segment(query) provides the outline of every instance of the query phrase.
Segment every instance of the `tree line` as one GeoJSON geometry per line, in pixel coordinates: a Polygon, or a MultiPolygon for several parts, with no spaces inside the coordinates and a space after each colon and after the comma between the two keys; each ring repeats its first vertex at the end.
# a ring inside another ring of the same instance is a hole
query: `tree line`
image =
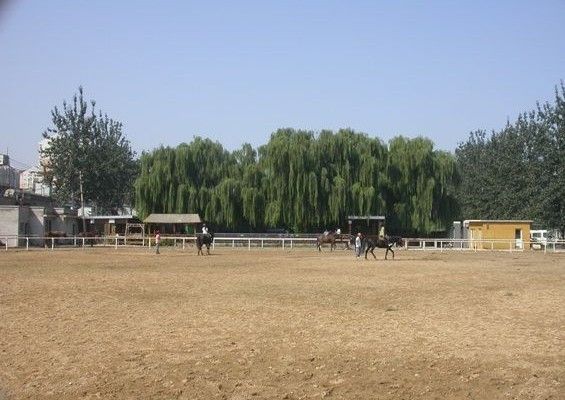
{"type": "Polygon", "coordinates": [[[316,135],[311,131],[280,129],[271,135],[269,142],[255,150],[248,144],[233,152],[227,151],[217,142],[197,137],[191,142],[174,147],[163,147],[141,155],[140,162],[140,174],[135,184],[136,209],[142,216],[151,213],[198,213],[206,220],[214,223],[217,228],[231,230],[264,229],[268,227],[281,227],[300,232],[315,231],[344,225],[348,215],[386,215],[388,231],[419,233],[428,233],[445,229],[458,212],[454,192],[457,176],[454,158],[449,153],[434,150],[432,141],[424,138],[409,139],[402,137],[394,138],[387,146],[378,139],[346,128],[335,132],[325,130],[316,135]]]}
{"type": "Polygon", "coordinates": [[[328,228],[344,227],[348,215],[385,215],[389,232],[410,235],[427,235],[447,230],[454,219],[532,219],[539,227],[560,229],[565,235],[565,89],[562,82],[555,90],[555,101],[538,105],[498,132],[475,131],[452,153],[436,150],[431,140],[421,137],[411,139],[400,136],[384,143],[379,139],[349,129],[315,132],[288,128],[275,131],[266,144],[255,149],[249,143],[230,153],[220,143],[199,137],[175,147],[161,147],[144,153],[137,159],[122,131],[122,124],[94,110],[95,102],[89,107],[80,88],[71,105],[64,103],[61,111],[56,106],[52,112],[53,125],[43,133],[50,143],[42,154],[49,160],[45,179],[53,183],[55,196],[62,202],[77,204],[81,175],[86,203],[98,205],[100,210],[111,212],[132,201],[141,218],[151,213],[197,213],[219,230],[237,231],[258,230],[275,227],[299,232],[318,231],[328,228]]]}
{"type": "Polygon", "coordinates": [[[455,152],[458,169],[462,173],[457,197],[461,206],[461,213],[467,219],[532,219],[537,227],[557,229],[565,236],[565,88],[562,81],[560,86],[556,87],[554,102],[538,103],[535,109],[521,114],[514,123],[508,122],[504,129],[489,133],[480,130],[471,132],[467,141],[459,146],[455,152]]]}

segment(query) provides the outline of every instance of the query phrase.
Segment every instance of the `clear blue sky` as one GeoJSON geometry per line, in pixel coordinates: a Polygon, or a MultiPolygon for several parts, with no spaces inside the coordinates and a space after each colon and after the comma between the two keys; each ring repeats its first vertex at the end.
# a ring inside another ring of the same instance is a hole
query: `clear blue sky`
{"type": "Polygon", "coordinates": [[[219,141],[230,151],[249,141],[255,147],[267,142],[271,133],[281,126],[316,130],[349,127],[387,141],[397,135],[430,137],[438,149],[453,150],[475,129],[499,129],[521,112],[532,109],[537,101],[552,100],[554,87],[565,75],[565,0],[515,1],[104,1],[12,0],[0,7],[0,152],[8,150],[12,158],[28,165],[36,164],[37,144],[44,129],[50,125],[50,110],[72,96],[82,84],[88,97],[96,100],[101,110],[124,123],[126,135],[138,153],[164,144],[173,146],[199,135],[219,141]]]}

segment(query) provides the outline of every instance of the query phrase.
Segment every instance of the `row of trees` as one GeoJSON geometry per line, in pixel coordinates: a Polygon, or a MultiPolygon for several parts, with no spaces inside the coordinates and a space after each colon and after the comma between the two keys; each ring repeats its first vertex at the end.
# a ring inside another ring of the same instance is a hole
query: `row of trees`
{"type": "Polygon", "coordinates": [[[256,151],[247,143],[241,149],[230,153],[218,143],[197,137],[189,144],[182,144],[175,148],[163,147],[141,156],[141,171],[135,185],[137,210],[142,216],[151,212],[174,213],[196,212],[223,229],[261,229],[267,227],[284,227],[297,231],[308,231],[343,225],[347,215],[386,215],[388,230],[416,233],[427,233],[444,229],[457,214],[457,208],[453,192],[457,177],[454,159],[449,153],[434,150],[432,142],[425,138],[408,139],[398,136],[386,146],[380,140],[351,130],[323,131],[317,136],[313,132],[288,129],[282,129],[272,134],[269,142],[256,151]]]}
{"type": "Polygon", "coordinates": [[[472,132],[468,140],[457,148],[455,152],[459,171],[461,171],[461,183],[458,189],[458,196],[461,206],[462,215],[466,218],[497,219],[532,219],[539,227],[558,229],[565,235],[565,89],[563,82],[555,90],[555,103],[538,104],[536,109],[520,115],[514,123],[508,123],[504,129],[488,134],[483,131],[472,132]]]}
{"type": "Polygon", "coordinates": [[[555,90],[555,102],[540,105],[497,132],[475,131],[456,149],[455,154],[434,150],[432,141],[424,138],[409,139],[397,136],[386,145],[378,139],[350,130],[312,132],[284,128],[272,134],[268,143],[255,150],[249,143],[230,153],[216,142],[198,137],[175,148],[163,147],[144,153],[137,161],[128,140],[122,135],[122,124],[95,110],[95,102],[86,103],[81,87],[70,105],[64,103],[62,110],[55,108],[52,112],[53,125],[44,134],[50,145],[43,150],[43,157],[48,160],[45,179],[54,185],[58,200],[79,204],[81,176],[85,201],[105,212],[112,212],[135,199],[135,207],[142,218],[152,212],[171,213],[198,213],[219,229],[240,230],[283,227],[296,231],[310,231],[343,225],[347,215],[386,215],[388,231],[410,234],[426,234],[447,229],[453,219],[533,219],[539,226],[560,229],[565,235],[565,90],[563,83],[555,90]]]}

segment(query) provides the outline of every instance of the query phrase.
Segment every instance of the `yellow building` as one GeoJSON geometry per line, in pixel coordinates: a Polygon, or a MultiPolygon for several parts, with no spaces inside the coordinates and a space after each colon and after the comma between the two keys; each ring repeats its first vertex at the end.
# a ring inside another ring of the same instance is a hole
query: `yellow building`
{"type": "Polygon", "coordinates": [[[464,220],[463,225],[464,237],[470,240],[470,247],[478,249],[495,249],[508,250],[530,248],[527,243],[530,239],[531,220],[464,220]]]}

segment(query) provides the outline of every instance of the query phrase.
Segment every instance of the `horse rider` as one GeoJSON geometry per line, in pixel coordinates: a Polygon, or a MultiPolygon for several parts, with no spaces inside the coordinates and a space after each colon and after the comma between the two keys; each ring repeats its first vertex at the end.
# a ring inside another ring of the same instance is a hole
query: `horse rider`
{"type": "Polygon", "coordinates": [[[384,239],[385,237],[385,229],[384,225],[381,225],[379,230],[378,237],[379,235],[379,239],[384,239]]]}
{"type": "Polygon", "coordinates": [[[205,235],[209,235],[208,228],[205,223],[204,225],[203,223],[202,229],[202,233],[205,235]]]}

